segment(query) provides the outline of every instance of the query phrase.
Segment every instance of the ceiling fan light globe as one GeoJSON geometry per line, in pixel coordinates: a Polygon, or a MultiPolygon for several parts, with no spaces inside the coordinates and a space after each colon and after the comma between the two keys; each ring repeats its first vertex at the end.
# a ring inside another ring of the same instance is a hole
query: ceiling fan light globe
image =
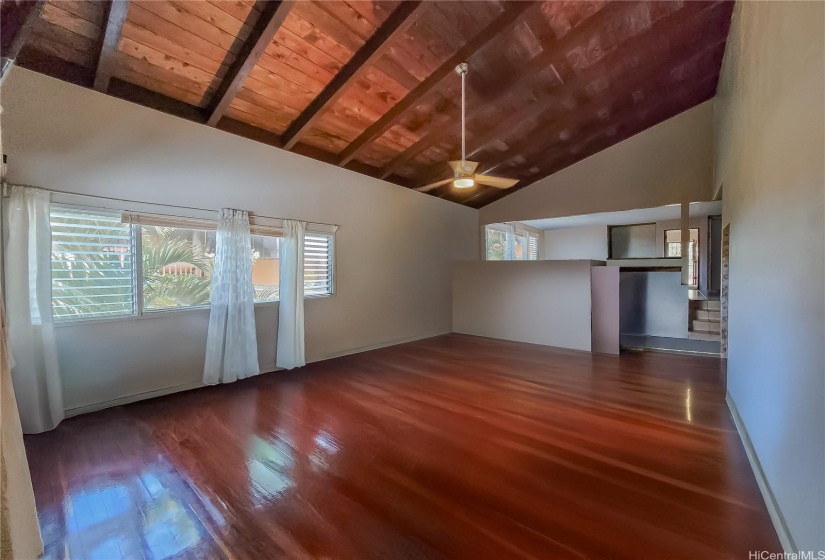
{"type": "Polygon", "coordinates": [[[453,182],[454,187],[461,189],[471,188],[475,186],[475,182],[473,178],[467,177],[462,178],[456,178],[453,182]]]}

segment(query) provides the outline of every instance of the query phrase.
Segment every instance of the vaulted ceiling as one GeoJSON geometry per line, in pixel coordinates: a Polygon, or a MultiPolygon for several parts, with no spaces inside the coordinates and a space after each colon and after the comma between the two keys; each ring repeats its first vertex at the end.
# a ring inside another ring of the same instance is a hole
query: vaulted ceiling
{"type": "Polygon", "coordinates": [[[2,54],[20,66],[256,140],[414,189],[451,175],[445,162],[460,155],[460,78],[452,71],[459,62],[469,61],[467,104],[468,158],[480,162],[479,172],[520,179],[516,187],[506,190],[480,186],[464,191],[446,185],[426,192],[471,207],[482,207],[714,96],[733,8],[733,1],[468,1],[324,0],[320,1],[192,0],[2,0],[2,54]]]}

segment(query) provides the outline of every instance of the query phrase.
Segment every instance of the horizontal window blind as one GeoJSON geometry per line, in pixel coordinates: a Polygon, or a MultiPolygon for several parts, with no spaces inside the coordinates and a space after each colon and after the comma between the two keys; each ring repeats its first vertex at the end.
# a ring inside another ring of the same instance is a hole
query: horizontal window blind
{"type": "Polygon", "coordinates": [[[53,315],[56,320],[117,315],[130,315],[135,313],[134,257],[131,225],[121,223],[121,214],[114,212],[104,212],[77,210],[53,205],[51,213],[52,253],[52,299],[53,315]]]}
{"type": "Polygon", "coordinates": [[[305,295],[326,295],[332,293],[333,283],[332,235],[309,234],[305,235],[304,252],[304,281],[305,295]]]}
{"type": "Polygon", "coordinates": [[[538,260],[538,236],[532,233],[528,233],[528,260],[538,260]]]}

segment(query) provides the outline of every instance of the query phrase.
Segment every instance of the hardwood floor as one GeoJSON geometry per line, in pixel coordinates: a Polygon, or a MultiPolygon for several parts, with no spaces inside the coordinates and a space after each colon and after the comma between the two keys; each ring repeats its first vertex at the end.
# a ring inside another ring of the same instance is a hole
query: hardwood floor
{"type": "Polygon", "coordinates": [[[516,559],[748,559],[748,551],[781,549],[718,384],[722,367],[717,359],[661,354],[607,356],[459,335],[449,335],[309,365],[297,372],[268,374],[230,385],[201,389],[69,419],[50,433],[25,438],[48,558],[165,558],[516,559]]]}

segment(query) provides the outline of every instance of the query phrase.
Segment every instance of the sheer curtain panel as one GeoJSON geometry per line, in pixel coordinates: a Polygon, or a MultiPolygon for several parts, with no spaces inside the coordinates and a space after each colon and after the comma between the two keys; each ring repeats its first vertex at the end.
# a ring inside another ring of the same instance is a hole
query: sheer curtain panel
{"type": "Polygon", "coordinates": [[[252,249],[248,213],[242,210],[222,209],[216,237],[216,252],[211,287],[211,303],[203,381],[207,384],[228,383],[260,373],[257,348],[252,279],[252,249]]]}
{"type": "Polygon", "coordinates": [[[284,220],[280,259],[280,288],[279,319],[276,364],[278,368],[291,369],[305,365],[304,313],[304,237],[307,223],[293,220],[284,220]]]}
{"type": "Polygon", "coordinates": [[[5,255],[6,294],[10,351],[15,364],[12,370],[13,385],[20,412],[21,425],[24,433],[38,433],[52,429],[64,418],[63,399],[53,328],[51,294],[52,288],[51,261],[50,194],[40,189],[12,186],[8,200],[6,222],[8,228],[5,255]]]}

